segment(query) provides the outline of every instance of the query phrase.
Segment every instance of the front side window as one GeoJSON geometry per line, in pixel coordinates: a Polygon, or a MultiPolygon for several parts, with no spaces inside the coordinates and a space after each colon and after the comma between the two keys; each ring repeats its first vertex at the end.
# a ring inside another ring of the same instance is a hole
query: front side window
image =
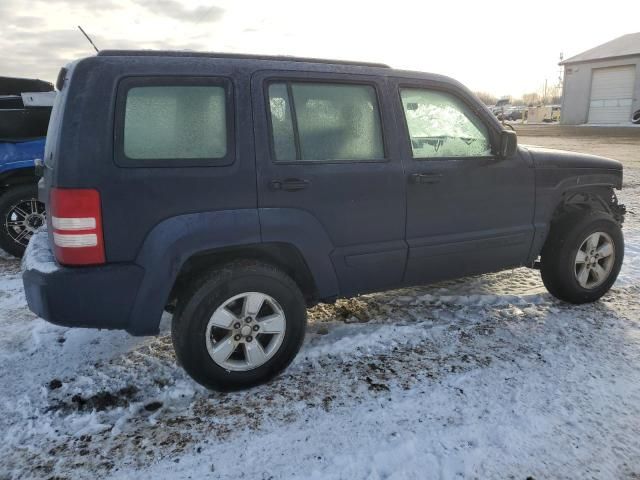
{"type": "Polygon", "coordinates": [[[491,145],[487,128],[473,112],[461,101],[452,95],[440,91],[412,88],[403,88],[400,93],[411,143],[413,158],[466,157],[491,156],[491,145]]]}
{"type": "Polygon", "coordinates": [[[221,86],[190,86],[143,86],[130,88],[127,92],[124,119],[124,153],[127,158],[135,160],[192,159],[220,159],[227,155],[227,127],[225,89],[221,86]]]}
{"type": "Polygon", "coordinates": [[[327,83],[282,83],[269,84],[269,105],[272,130],[272,137],[276,161],[334,161],[338,160],[353,161],[379,160],[385,158],[382,136],[382,130],[376,92],[372,86],[366,85],[335,84],[327,83]]]}

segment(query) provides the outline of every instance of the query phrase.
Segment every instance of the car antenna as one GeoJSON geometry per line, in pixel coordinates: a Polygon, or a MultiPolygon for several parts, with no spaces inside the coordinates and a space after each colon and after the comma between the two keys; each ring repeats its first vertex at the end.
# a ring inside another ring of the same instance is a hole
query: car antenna
{"type": "Polygon", "coordinates": [[[99,53],[99,49],[96,46],[92,40],[89,36],[79,24],[77,27],[86,38],[93,47],[97,53],[99,53]]]}

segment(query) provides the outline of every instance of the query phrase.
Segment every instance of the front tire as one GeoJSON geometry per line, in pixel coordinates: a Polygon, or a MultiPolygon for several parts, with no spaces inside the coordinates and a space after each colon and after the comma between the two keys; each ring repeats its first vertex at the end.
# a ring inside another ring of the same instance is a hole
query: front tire
{"type": "Polygon", "coordinates": [[[280,270],[268,264],[250,260],[231,263],[198,277],[180,294],[172,325],[172,339],[178,361],[192,378],[206,387],[214,390],[225,391],[244,389],[267,382],[287,367],[300,349],[306,329],[306,306],[303,295],[293,280],[280,270]]]}
{"type": "Polygon", "coordinates": [[[599,212],[588,211],[575,213],[562,218],[553,225],[541,254],[541,276],[547,290],[558,299],[576,304],[593,302],[599,299],[609,290],[616,280],[621,267],[624,255],[624,241],[620,224],[609,215],[599,212]]]}

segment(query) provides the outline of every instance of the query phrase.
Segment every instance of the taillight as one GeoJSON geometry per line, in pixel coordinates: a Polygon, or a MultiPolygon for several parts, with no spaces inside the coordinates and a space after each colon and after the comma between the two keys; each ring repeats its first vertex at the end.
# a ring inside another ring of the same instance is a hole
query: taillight
{"type": "Polygon", "coordinates": [[[104,243],[103,238],[100,195],[97,190],[89,189],[66,189],[52,188],[49,208],[50,212],[55,256],[59,263],[67,265],[92,265],[105,263],[104,243]]]}

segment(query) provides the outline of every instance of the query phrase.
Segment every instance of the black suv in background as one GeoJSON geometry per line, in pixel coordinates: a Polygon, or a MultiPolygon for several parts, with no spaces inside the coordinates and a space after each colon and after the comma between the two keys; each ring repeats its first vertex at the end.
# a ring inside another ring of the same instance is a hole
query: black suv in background
{"type": "Polygon", "coordinates": [[[30,309],[56,325],[124,329],[135,335],[157,334],[163,310],[173,311],[172,336],[178,360],[194,379],[212,389],[235,389],[255,385],[273,377],[291,362],[304,339],[307,306],[363,293],[414,285],[521,266],[540,267],[545,285],[555,297],[578,304],[599,299],[613,285],[623,261],[622,223],[624,211],[613,192],[622,186],[622,165],[617,161],[580,154],[518,146],[515,133],[503,130],[493,114],[461,84],[444,76],[394,70],[384,65],[308,59],[177,52],[102,51],[99,55],[74,62],[62,70],[46,144],[44,178],[40,183],[40,198],[48,204],[48,232],[34,235],[24,259],[24,284],[30,309]]]}

